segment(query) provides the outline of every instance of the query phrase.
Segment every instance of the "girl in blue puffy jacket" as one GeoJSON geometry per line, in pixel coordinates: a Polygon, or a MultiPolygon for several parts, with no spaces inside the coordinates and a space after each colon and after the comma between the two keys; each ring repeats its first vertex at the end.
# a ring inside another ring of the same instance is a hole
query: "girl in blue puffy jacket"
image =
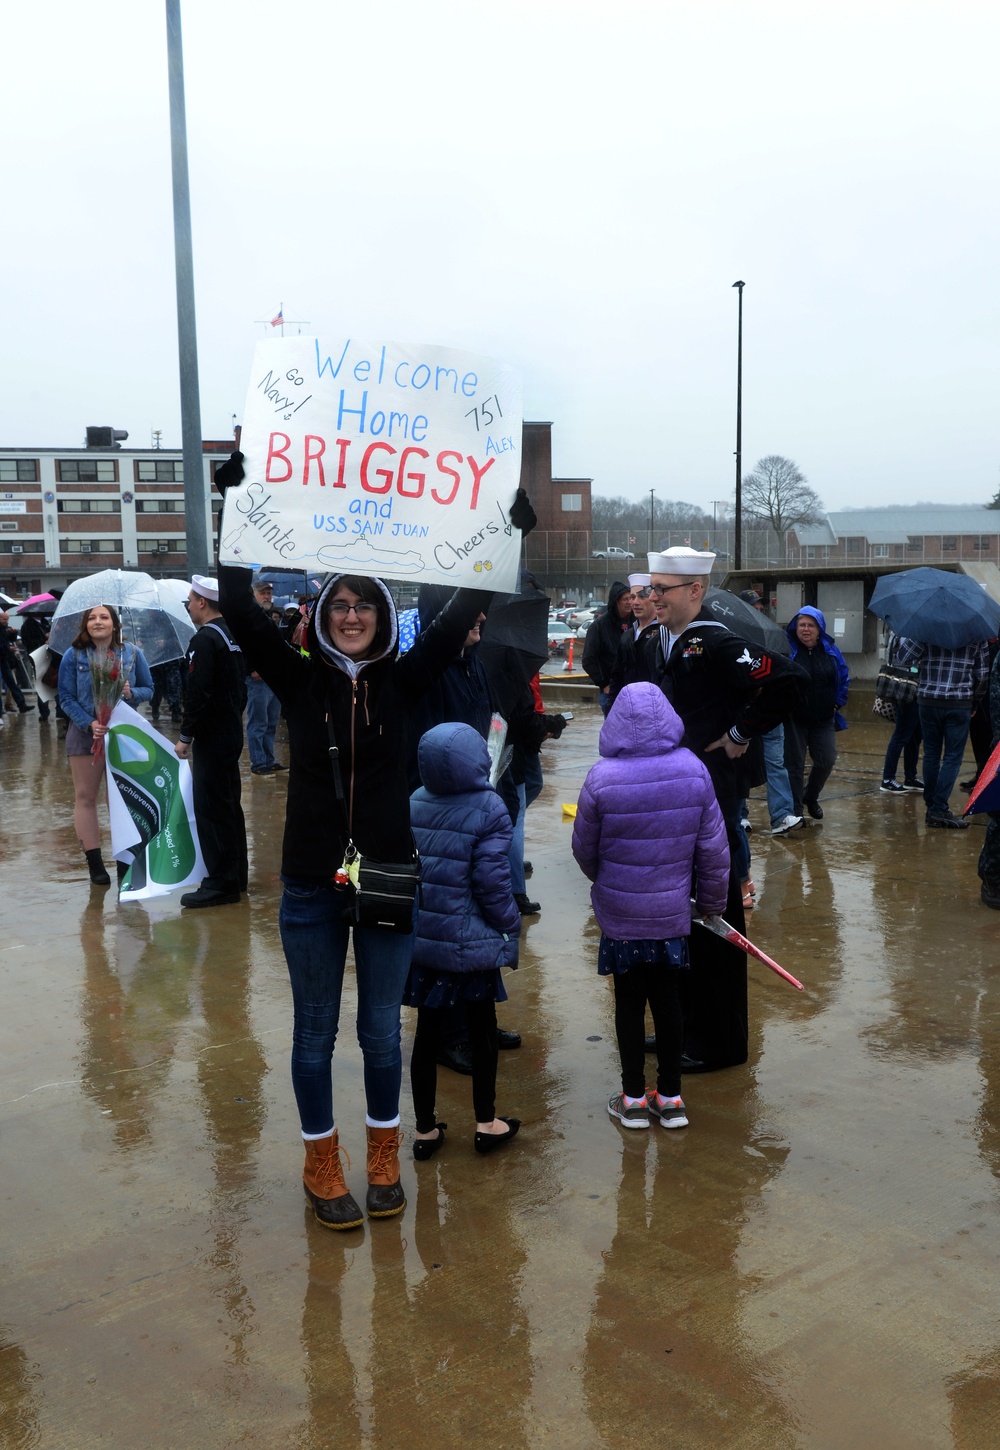
{"type": "Polygon", "coordinates": [[[497,1056],[496,1002],[507,1000],[500,968],[516,967],[521,914],[513,897],[508,856],[513,831],[509,812],[489,782],[490,759],[484,738],[469,725],[449,722],[424,733],[417,752],[422,786],[411,796],[411,823],[421,860],[421,888],[415,948],[404,1003],[417,1008],[418,1018],[411,1063],[411,1082],[416,1120],[415,1159],[427,1160],[442,1146],[446,1124],[435,1121],[436,1078],[441,1010],[463,1004],[467,1012],[473,1067],[472,1078],[476,1152],[487,1153],[514,1138],[520,1126],[519,1119],[495,1116],[497,1056]]]}

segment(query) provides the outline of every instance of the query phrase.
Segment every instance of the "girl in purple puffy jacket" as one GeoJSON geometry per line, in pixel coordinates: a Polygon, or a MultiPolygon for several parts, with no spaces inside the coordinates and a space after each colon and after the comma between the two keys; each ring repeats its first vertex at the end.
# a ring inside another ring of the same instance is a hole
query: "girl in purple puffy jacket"
{"type": "Polygon", "coordinates": [[[622,1072],[622,1091],[611,1096],[607,1111],[626,1128],[648,1128],[651,1116],[669,1129],[688,1126],[679,1077],[683,1027],[677,972],[690,969],[688,949],[694,895],[699,915],[720,915],[726,907],[730,859],[725,827],[706,766],[690,751],[681,747],[684,725],[661,691],[651,683],[636,683],[621,690],[600,731],[600,760],[590,769],[580,795],[572,845],[579,866],[593,883],[590,900],[602,933],[597,972],[614,977],[615,1021],[622,1072]],[[657,1082],[654,1089],[645,1086],[644,1040],[646,1003],[651,1008],[657,1043],[657,1082]]]}

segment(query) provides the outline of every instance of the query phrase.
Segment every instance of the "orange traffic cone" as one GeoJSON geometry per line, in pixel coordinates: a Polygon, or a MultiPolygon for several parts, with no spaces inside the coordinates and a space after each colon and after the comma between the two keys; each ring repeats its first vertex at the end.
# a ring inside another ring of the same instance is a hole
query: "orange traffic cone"
{"type": "Polygon", "coordinates": [[[569,673],[573,673],[574,640],[570,638],[568,648],[568,657],[564,666],[564,672],[569,673]]]}

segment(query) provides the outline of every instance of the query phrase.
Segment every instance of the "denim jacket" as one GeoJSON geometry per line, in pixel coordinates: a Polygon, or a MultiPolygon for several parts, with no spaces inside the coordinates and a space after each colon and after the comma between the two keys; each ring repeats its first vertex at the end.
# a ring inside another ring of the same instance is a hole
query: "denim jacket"
{"type": "MultiPolygon", "coordinates": [[[[89,729],[95,717],[95,708],[90,673],[90,651],[71,647],[65,653],[59,667],[58,686],[60,705],[73,724],[85,731],[89,729]]],[[[124,670],[131,689],[130,705],[136,706],[149,700],[153,691],[153,684],[149,669],[142,652],[126,642],[120,652],[124,670]]]]}

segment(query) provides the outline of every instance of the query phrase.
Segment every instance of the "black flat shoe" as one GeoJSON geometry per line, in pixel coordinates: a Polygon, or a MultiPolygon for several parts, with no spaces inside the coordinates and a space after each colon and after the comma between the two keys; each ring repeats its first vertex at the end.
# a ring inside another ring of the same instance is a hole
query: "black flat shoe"
{"type": "Polygon", "coordinates": [[[497,1044],[498,1050],[510,1050],[520,1048],[522,1043],[521,1034],[498,1027],[497,1032],[497,1044]]]}
{"type": "Polygon", "coordinates": [[[803,803],[810,817],[816,820],[822,820],[824,816],[824,811],[817,800],[805,800],[803,803]]]}
{"type": "Polygon", "coordinates": [[[521,1124],[519,1119],[500,1116],[500,1120],[508,1125],[508,1132],[504,1134],[483,1133],[476,1131],[474,1140],[475,1152],[482,1154],[487,1154],[494,1151],[508,1142],[517,1135],[521,1124]]]}
{"type": "Polygon", "coordinates": [[[425,1161],[431,1159],[444,1143],[444,1130],[449,1126],[445,1123],[437,1122],[435,1126],[437,1131],[437,1137],[433,1139],[421,1138],[413,1138],[413,1158],[418,1161],[425,1161]]]}

